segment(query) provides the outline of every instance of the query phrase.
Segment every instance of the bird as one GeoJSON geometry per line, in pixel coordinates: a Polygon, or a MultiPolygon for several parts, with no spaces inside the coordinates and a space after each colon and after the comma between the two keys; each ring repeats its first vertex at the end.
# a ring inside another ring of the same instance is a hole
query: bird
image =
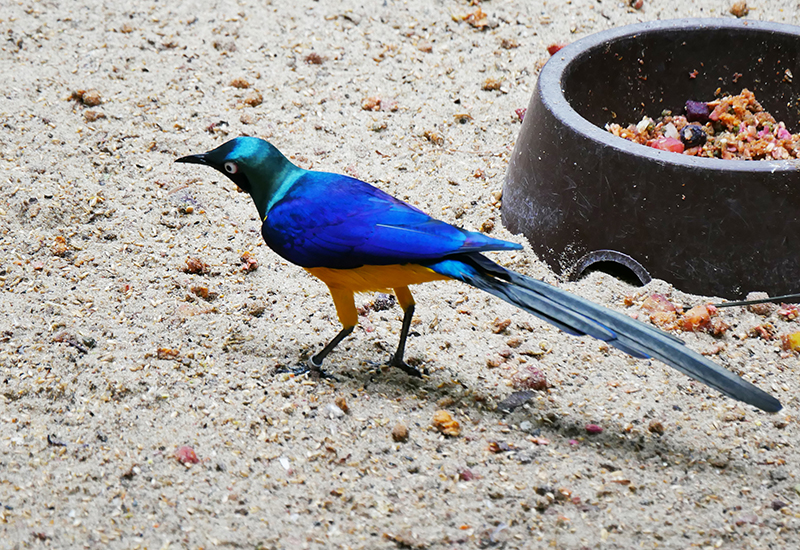
{"type": "Polygon", "coordinates": [[[404,361],[405,348],[416,304],[408,286],[440,280],[456,280],[486,292],[552,324],[569,335],[594,337],[636,358],[654,358],[730,397],[769,412],[777,412],[783,407],[776,398],[689,348],[676,336],[537,279],[509,270],[486,257],[485,252],[520,250],[522,245],[456,227],[438,219],[366,182],[345,175],[303,169],[293,164],[272,143],[256,137],[241,135],[207,152],[180,157],[175,162],[202,165],[216,169],[251,197],[260,217],[262,238],[273,251],[292,264],[296,264],[328,286],[342,329],[300,369],[317,377],[324,375],[323,361],[353,330],[359,320],[354,299],[356,293],[393,291],[404,314],[398,345],[388,364],[416,377],[422,374],[404,361]]]}

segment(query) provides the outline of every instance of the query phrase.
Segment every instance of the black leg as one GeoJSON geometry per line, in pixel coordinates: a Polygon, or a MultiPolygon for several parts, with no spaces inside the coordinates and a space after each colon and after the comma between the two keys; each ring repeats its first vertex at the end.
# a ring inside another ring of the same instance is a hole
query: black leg
{"type": "Polygon", "coordinates": [[[349,326],[342,329],[319,353],[313,356],[310,360],[312,366],[312,370],[321,370],[322,363],[329,353],[345,338],[351,334],[354,329],[354,326],[349,326]]]}
{"type": "Polygon", "coordinates": [[[403,359],[404,355],[405,346],[414,312],[415,307],[413,303],[405,309],[403,322],[398,347],[396,352],[390,360],[388,364],[390,366],[399,368],[411,376],[422,377],[422,373],[417,369],[405,363],[403,359]]]}
{"type": "Polygon", "coordinates": [[[324,360],[331,351],[345,338],[353,332],[355,326],[350,326],[342,329],[320,352],[309,359],[307,364],[294,368],[281,369],[279,372],[290,372],[294,374],[299,375],[308,373],[314,379],[324,378],[338,381],[336,377],[325,372],[321,368],[324,360]]]}

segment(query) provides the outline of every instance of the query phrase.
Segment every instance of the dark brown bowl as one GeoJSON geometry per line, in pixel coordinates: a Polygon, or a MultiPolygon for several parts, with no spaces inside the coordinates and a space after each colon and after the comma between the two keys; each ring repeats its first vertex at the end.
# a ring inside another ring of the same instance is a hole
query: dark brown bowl
{"type": "Polygon", "coordinates": [[[513,232],[525,233],[538,255],[558,273],[575,276],[596,262],[610,262],[630,271],[645,284],[651,276],[663,279],[687,292],[735,298],[756,290],[776,295],[800,291],[800,161],[749,161],[700,158],[657,150],[616,137],[603,129],[608,122],[637,123],[645,114],[656,119],[665,108],[681,114],[686,100],[713,100],[717,88],[737,95],[743,87],[752,90],[761,104],[792,132],[800,131],[800,27],[782,24],[722,18],[655,21],[608,30],[579,40],[556,53],[543,68],[521,128],[506,177],[502,207],[504,224],[513,232]]]}

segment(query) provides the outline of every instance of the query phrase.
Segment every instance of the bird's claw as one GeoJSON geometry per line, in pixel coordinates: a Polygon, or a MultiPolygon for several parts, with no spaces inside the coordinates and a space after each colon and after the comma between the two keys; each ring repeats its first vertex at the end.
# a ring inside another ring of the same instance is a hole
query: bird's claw
{"type": "Polygon", "coordinates": [[[335,376],[326,372],[322,368],[311,361],[308,361],[295,367],[282,367],[276,370],[279,373],[289,373],[296,376],[307,375],[313,380],[325,379],[334,381],[339,383],[339,379],[335,376]]]}
{"type": "Polygon", "coordinates": [[[384,369],[395,367],[398,368],[409,375],[418,378],[423,378],[423,376],[428,374],[427,371],[421,371],[407,364],[403,360],[396,361],[393,356],[392,358],[385,362],[378,362],[380,361],[368,362],[367,364],[373,374],[382,374],[384,369]]]}
{"type": "Polygon", "coordinates": [[[388,361],[387,366],[394,367],[398,368],[407,374],[411,376],[419,378],[423,378],[423,374],[427,374],[427,372],[420,371],[420,370],[414,367],[409,365],[402,360],[402,358],[398,359],[396,355],[388,361]]]}

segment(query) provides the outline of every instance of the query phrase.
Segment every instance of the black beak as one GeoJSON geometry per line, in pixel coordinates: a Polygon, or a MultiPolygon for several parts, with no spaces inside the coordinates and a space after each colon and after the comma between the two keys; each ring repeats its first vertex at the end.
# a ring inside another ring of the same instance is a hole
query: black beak
{"type": "Polygon", "coordinates": [[[174,162],[183,163],[198,164],[202,165],[211,166],[210,162],[207,159],[206,154],[197,154],[179,158],[174,162]]]}

